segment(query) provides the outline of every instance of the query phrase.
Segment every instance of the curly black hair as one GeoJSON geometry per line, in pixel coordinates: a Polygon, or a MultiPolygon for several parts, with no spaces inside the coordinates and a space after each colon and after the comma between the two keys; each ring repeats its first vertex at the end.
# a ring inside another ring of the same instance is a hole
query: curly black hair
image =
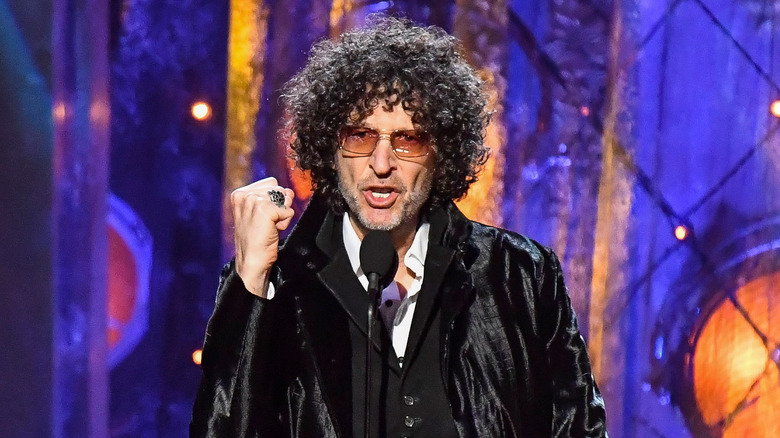
{"type": "Polygon", "coordinates": [[[408,20],[379,15],[369,17],[367,27],[344,33],[335,41],[326,40],[313,45],[306,67],[283,86],[282,100],[289,118],[287,129],[298,168],[310,171],[314,190],[324,194],[331,207],[340,212],[345,211],[345,203],[338,189],[338,179],[335,163],[339,129],[348,121],[356,123],[367,118],[380,103],[387,109],[399,103],[411,114],[412,123],[431,134],[437,149],[431,193],[426,208],[434,208],[464,196],[489,156],[489,149],[484,144],[484,137],[489,118],[484,83],[460,54],[457,40],[438,27],[421,27],[408,20]]]}

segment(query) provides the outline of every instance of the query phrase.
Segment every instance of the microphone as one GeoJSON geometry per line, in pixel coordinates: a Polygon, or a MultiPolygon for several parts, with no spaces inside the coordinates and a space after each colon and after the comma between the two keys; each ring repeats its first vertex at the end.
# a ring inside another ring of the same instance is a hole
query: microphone
{"type": "Polygon", "coordinates": [[[369,282],[369,295],[372,291],[377,292],[385,288],[393,281],[398,265],[398,260],[396,251],[388,231],[372,230],[366,234],[361,243],[359,254],[361,268],[368,278],[369,282]]]}
{"type": "Polygon", "coordinates": [[[378,305],[381,298],[381,290],[388,286],[393,279],[397,270],[398,264],[397,254],[388,231],[372,230],[365,235],[361,243],[359,254],[361,268],[368,278],[368,290],[369,302],[367,314],[367,337],[365,367],[365,393],[364,428],[366,438],[371,437],[370,409],[371,393],[371,365],[373,328],[378,305]]]}

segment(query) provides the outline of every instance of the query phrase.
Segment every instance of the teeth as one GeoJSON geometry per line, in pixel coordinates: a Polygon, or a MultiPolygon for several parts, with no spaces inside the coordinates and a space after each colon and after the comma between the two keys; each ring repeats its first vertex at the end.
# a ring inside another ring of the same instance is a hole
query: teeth
{"type": "Polygon", "coordinates": [[[374,192],[372,190],[372,196],[376,197],[377,198],[385,199],[389,197],[390,195],[390,193],[386,193],[374,192]]]}

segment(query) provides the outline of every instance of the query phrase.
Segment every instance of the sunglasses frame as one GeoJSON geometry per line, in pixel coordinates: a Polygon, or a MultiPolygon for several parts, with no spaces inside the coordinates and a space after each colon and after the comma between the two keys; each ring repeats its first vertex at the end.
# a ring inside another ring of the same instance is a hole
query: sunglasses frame
{"type": "Polygon", "coordinates": [[[426,132],[413,129],[399,129],[388,131],[352,125],[345,125],[338,131],[338,139],[339,149],[353,155],[355,157],[366,157],[372,155],[381,139],[385,138],[391,143],[391,149],[397,158],[403,160],[409,160],[422,158],[428,156],[431,151],[433,142],[431,136],[426,132]],[[377,134],[377,138],[370,152],[365,153],[355,152],[348,149],[344,148],[345,136],[344,131],[349,129],[355,129],[367,131],[372,131],[377,134]],[[425,144],[425,153],[420,155],[403,155],[399,154],[394,144],[394,140],[399,134],[413,132],[418,136],[423,135],[429,139],[425,144]]]}

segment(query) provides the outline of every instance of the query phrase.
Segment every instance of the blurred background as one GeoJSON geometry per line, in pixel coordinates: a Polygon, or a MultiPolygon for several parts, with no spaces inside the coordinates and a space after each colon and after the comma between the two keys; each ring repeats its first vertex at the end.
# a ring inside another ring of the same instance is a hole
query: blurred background
{"type": "Polygon", "coordinates": [[[780,144],[778,140],[780,45],[780,0],[463,0],[447,1],[289,0],[0,0],[0,413],[0,437],[185,437],[199,377],[199,352],[222,264],[231,258],[230,218],[224,214],[225,197],[232,189],[270,174],[295,188],[299,212],[310,194],[305,174],[292,170],[279,130],[283,117],[278,100],[280,86],[303,65],[311,44],[362,23],[366,15],[379,11],[441,26],[462,40],[463,52],[491,86],[495,117],[486,137],[494,156],[461,207],[471,218],[527,234],[558,252],[608,411],[610,437],[780,437],[780,144]]]}

